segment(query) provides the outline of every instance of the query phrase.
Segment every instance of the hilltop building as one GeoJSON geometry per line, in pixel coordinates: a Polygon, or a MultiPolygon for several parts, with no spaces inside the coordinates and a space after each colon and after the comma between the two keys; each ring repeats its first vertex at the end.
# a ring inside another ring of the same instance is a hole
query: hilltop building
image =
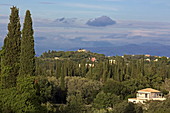
{"type": "Polygon", "coordinates": [[[165,98],[164,98],[161,92],[157,90],[150,88],[145,88],[147,89],[138,90],[136,96],[138,98],[130,98],[129,97],[128,102],[136,103],[140,103],[144,104],[144,102],[151,100],[157,100],[162,101],[167,99],[165,98]]]}
{"type": "Polygon", "coordinates": [[[57,57],[54,57],[55,60],[59,60],[61,58],[57,57]]]}
{"type": "Polygon", "coordinates": [[[148,58],[144,60],[150,62],[151,60],[152,59],[148,58]]]}
{"type": "Polygon", "coordinates": [[[85,64],[86,67],[94,67],[96,65],[92,64],[85,64]]]}
{"type": "Polygon", "coordinates": [[[151,55],[147,54],[146,53],[145,57],[151,57],[151,55]]]}
{"type": "Polygon", "coordinates": [[[157,62],[158,60],[159,59],[155,59],[154,62],[157,62]]]}
{"type": "Polygon", "coordinates": [[[116,64],[116,60],[111,59],[110,61],[109,59],[109,63],[112,64],[116,64]]]}
{"type": "Polygon", "coordinates": [[[96,60],[95,56],[94,58],[93,56],[91,59],[92,62],[95,62],[96,60]]]}
{"type": "Polygon", "coordinates": [[[85,49],[79,49],[76,51],[81,52],[87,52],[87,50],[85,49]]]}

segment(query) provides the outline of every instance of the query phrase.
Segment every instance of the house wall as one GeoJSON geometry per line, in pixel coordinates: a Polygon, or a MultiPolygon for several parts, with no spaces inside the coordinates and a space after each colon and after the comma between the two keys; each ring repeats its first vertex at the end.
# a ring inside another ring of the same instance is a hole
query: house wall
{"type": "Polygon", "coordinates": [[[143,104],[145,100],[132,99],[130,98],[129,97],[128,102],[137,103],[142,103],[143,104]]]}
{"type": "Polygon", "coordinates": [[[137,98],[140,99],[149,99],[151,95],[149,94],[151,93],[137,93],[137,98]]]}
{"type": "Polygon", "coordinates": [[[147,93],[143,92],[138,92],[137,94],[137,98],[140,99],[149,99],[158,98],[162,98],[161,93],[157,92],[148,93],[146,92],[147,93]]]}
{"type": "Polygon", "coordinates": [[[160,92],[156,93],[151,93],[151,98],[162,98],[162,93],[158,93],[160,92]]]}
{"type": "Polygon", "coordinates": [[[157,98],[157,94],[159,93],[151,93],[151,98],[157,98]]]}

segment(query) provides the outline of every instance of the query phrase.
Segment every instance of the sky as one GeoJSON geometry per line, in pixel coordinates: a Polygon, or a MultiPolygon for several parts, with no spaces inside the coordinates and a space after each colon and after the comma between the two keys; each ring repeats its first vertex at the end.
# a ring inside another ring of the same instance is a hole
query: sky
{"type": "Polygon", "coordinates": [[[25,10],[30,9],[33,14],[34,18],[54,19],[60,17],[66,17],[71,18],[69,17],[84,18],[94,18],[99,16],[104,15],[111,17],[118,20],[138,20],[145,21],[170,22],[170,14],[169,16],[170,8],[170,1],[168,0],[1,0],[0,3],[0,15],[7,16],[11,13],[10,12],[9,7],[15,5],[13,6],[17,6],[20,10],[21,15],[24,15],[25,10]]]}
{"type": "Polygon", "coordinates": [[[7,27],[9,20],[10,11],[10,7],[17,6],[19,9],[21,21],[21,27],[22,25],[26,10],[30,10],[32,15],[34,32],[35,42],[35,46],[37,53],[41,54],[41,53],[50,49],[53,50],[66,50],[72,48],[77,48],[96,47],[103,46],[101,47],[119,46],[123,46],[129,44],[144,44],[149,43],[161,45],[170,46],[170,0],[0,0],[0,46],[3,46],[3,41],[7,33],[7,27]],[[86,25],[87,21],[102,16],[106,16],[117,22],[113,25],[100,27],[86,25]],[[60,22],[59,20],[64,17],[64,21],[60,22]]]}

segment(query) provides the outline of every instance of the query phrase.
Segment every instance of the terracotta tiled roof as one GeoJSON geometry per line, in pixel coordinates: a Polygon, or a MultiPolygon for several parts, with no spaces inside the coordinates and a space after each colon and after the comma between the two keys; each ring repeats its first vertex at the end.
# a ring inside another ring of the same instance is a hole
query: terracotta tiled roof
{"type": "Polygon", "coordinates": [[[147,88],[145,89],[139,90],[136,92],[159,92],[161,91],[150,88],[147,88]]]}

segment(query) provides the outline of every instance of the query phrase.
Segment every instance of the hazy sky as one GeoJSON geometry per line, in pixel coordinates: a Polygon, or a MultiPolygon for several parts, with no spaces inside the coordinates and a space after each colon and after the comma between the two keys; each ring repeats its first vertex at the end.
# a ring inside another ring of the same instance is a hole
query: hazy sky
{"type": "Polygon", "coordinates": [[[16,6],[21,9],[20,10],[20,15],[24,15],[25,10],[27,9],[31,10],[32,13],[34,18],[53,19],[55,19],[61,17],[68,17],[87,18],[91,18],[98,17],[104,15],[105,15],[117,20],[136,20],[147,21],[166,22],[170,22],[170,13],[169,15],[170,9],[170,0],[0,0],[0,16],[8,16],[10,13],[9,7],[13,6],[12,5],[16,6]]]}

